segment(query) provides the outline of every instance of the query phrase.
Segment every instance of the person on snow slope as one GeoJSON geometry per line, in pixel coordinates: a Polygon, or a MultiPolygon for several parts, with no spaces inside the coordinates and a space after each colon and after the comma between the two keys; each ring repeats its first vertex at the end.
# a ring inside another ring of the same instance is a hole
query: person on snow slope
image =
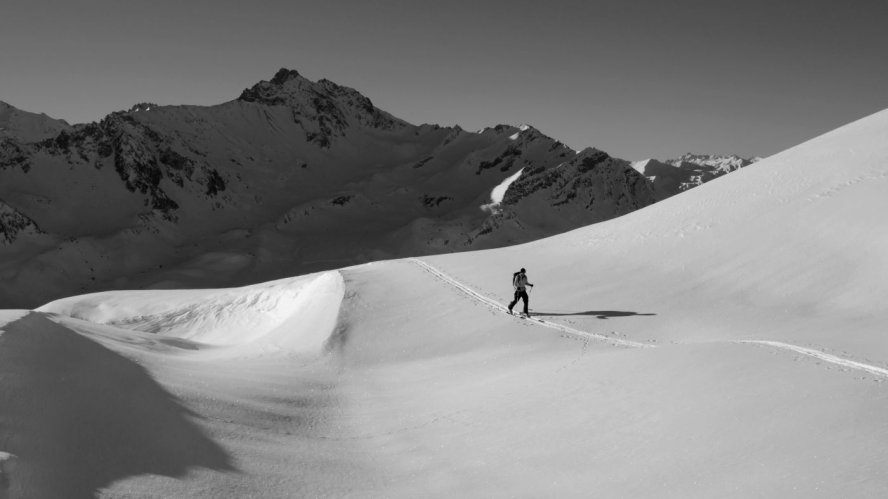
{"type": "Polygon", "coordinates": [[[508,306],[508,312],[512,315],[512,309],[517,303],[519,299],[523,299],[523,314],[529,317],[528,304],[529,299],[526,290],[527,286],[533,287],[533,284],[529,283],[527,278],[525,269],[521,267],[520,271],[513,274],[514,299],[508,306]]]}

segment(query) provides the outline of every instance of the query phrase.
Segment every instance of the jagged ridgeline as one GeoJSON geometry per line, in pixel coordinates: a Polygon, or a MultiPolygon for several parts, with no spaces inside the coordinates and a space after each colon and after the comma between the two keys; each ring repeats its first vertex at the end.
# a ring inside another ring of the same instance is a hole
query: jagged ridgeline
{"type": "Polygon", "coordinates": [[[734,155],[704,155],[687,153],[676,159],[661,161],[650,159],[633,163],[634,167],[651,181],[658,199],[664,199],[698,186],[704,183],[747,166],[761,159],[757,157],[753,158],[745,158],[734,155]]]}
{"type": "Polygon", "coordinates": [[[653,184],[629,164],[592,148],[578,153],[531,127],[500,125],[477,132],[435,125],[413,125],[384,112],[357,91],[326,80],[312,81],[284,68],[271,79],[244,90],[237,99],[214,106],[159,106],[145,102],[90,124],[75,125],[1,105],[0,116],[0,307],[32,307],[57,297],[104,289],[227,286],[244,284],[386,258],[494,247],[524,242],[619,216],[655,202],[653,184]],[[490,201],[493,188],[516,176],[497,204],[490,201]]]}

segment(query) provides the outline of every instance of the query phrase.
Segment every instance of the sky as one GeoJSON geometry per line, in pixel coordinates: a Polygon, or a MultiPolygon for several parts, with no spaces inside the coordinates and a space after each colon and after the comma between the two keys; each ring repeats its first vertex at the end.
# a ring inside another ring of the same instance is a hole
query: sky
{"type": "Polygon", "coordinates": [[[0,99],[16,107],[77,123],[91,122],[137,103],[212,105],[235,99],[241,91],[285,67],[313,80],[325,78],[360,91],[381,108],[409,122],[456,125],[471,131],[501,123],[530,125],[578,150],[591,145],[624,159],[673,158],[685,152],[767,156],[888,107],[888,1],[767,0],[579,1],[474,0],[278,1],[243,1],[0,0],[0,99]]]}

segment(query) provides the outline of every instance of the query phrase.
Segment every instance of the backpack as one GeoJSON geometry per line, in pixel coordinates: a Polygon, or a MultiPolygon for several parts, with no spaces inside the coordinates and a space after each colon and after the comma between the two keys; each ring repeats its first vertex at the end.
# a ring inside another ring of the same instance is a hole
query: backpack
{"type": "Polygon", "coordinates": [[[514,272],[512,280],[512,284],[514,289],[518,289],[520,280],[520,277],[521,273],[519,272],[514,272]]]}

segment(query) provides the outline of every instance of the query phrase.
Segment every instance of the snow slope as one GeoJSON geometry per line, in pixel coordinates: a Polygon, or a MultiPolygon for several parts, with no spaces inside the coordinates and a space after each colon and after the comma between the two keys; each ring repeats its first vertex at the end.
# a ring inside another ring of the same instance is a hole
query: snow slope
{"type": "Polygon", "coordinates": [[[885,497],[887,490],[888,339],[884,335],[888,238],[885,189],[888,178],[888,111],[881,112],[675,197],[620,218],[528,244],[492,250],[374,263],[238,289],[218,290],[115,292],[62,299],[35,311],[0,312],[0,456],[4,456],[2,485],[11,497],[57,497],[60,490],[74,491],[66,497],[807,497],[885,497]],[[528,268],[533,320],[508,316],[502,306],[510,297],[509,277],[518,267],[528,268]],[[254,348],[266,335],[282,340],[291,334],[325,341],[279,343],[273,348],[254,348]]]}
{"type": "Polygon", "coordinates": [[[73,128],[63,120],[56,120],[45,115],[26,112],[16,108],[0,100],[0,139],[11,137],[26,142],[34,142],[57,136],[61,131],[69,131],[73,128]]]}

